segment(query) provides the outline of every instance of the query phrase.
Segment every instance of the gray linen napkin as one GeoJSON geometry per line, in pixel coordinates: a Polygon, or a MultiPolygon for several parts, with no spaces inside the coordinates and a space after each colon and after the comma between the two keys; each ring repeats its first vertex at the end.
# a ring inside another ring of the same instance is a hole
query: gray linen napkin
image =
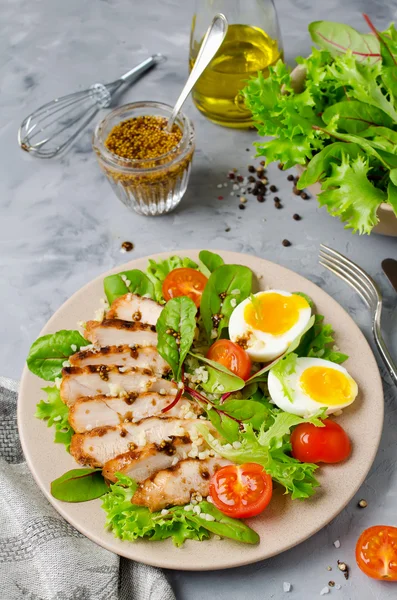
{"type": "Polygon", "coordinates": [[[47,501],[38,488],[24,460],[18,434],[16,420],[17,382],[0,377],[0,596],[1,600],[17,600],[21,599],[38,600],[176,600],[172,590],[161,570],[122,558],[98,546],[79,533],[60,516],[47,501]]]}

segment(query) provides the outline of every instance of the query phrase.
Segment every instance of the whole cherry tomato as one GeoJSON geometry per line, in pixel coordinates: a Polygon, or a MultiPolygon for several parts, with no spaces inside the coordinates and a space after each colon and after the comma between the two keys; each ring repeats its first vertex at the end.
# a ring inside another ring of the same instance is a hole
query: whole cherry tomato
{"type": "Polygon", "coordinates": [[[317,463],[321,462],[328,463],[336,463],[345,460],[351,454],[351,443],[349,437],[341,426],[330,419],[323,420],[324,427],[317,427],[310,423],[304,423],[297,426],[291,435],[292,455],[299,460],[303,462],[317,463]]]}
{"type": "Polygon", "coordinates": [[[252,366],[251,360],[246,351],[237,344],[229,340],[221,339],[212,344],[207,353],[207,358],[208,358],[223,365],[236,375],[245,380],[249,378],[252,366]]]}

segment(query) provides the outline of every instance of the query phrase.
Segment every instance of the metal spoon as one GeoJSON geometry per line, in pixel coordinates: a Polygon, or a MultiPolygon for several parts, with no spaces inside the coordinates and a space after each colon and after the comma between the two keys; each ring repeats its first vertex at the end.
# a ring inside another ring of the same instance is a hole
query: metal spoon
{"type": "Polygon", "coordinates": [[[215,15],[211,24],[206,33],[202,43],[195,63],[188,79],[175,105],[172,113],[167,125],[166,131],[171,132],[175,120],[182,106],[192,90],[195,84],[202,74],[219,49],[227,33],[228,27],[228,22],[226,17],[220,13],[215,15]]]}

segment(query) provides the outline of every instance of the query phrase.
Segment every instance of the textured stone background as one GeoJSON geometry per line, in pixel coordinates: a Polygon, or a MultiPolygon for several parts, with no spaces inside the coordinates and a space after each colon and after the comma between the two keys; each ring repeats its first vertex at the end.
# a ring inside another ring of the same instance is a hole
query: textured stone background
{"type": "MultiPolygon", "coordinates": [[[[216,247],[254,254],[285,265],[317,283],[343,305],[370,339],[369,315],[358,296],[317,264],[318,244],[323,241],[361,264],[379,282],[385,297],[384,329],[397,356],[396,296],[382,274],[380,264],[383,258],[397,255],[395,238],[353,236],[313,201],[304,202],[293,195],[285,175],[274,166],[269,167],[270,178],[278,187],[285,209],[277,211],[269,200],[262,205],[251,199],[245,211],[238,210],[238,199],[216,189],[232,166],[244,173],[252,152],[245,151],[256,138],[255,133],[222,129],[205,120],[189,102],[185,110],[194,120],[197,136],[197,149],[189,188],[178,210],[167,216],[151,220],[131,213],[119,203],[98,168],[90,146],[91,134],[88,130],[70,153],[60,161],[38,161],[22,153],[16,142],[17,129],[23,117],[33,109],[57,95],[82,89],[96,80],[109,82],[150,54],[163,51],[169,61],[146,76],[125,94],[123,101],[152,99],[173,103],[186,79],[190,21],[193,10],[192,0],[67,0],[15,0],[2,3],[0,27],[0,216],[0,285],[2,290],[0,369],[2,375],[19,378],[28,348],[48,318],[75,291],[92,278],[127,259],[178,248],[216,247]],[[120,243],[131,239],[136,249],[129,255],[120,254],[120,243]],[[290,238],[292,246],[284,249],[281,239],[290,238]],[[298,223],[291,218],[296,211],[304,218],[298,223]],[[220,192],[226,199],[217,201],[220,192]]],[[[397,477],[394,468],[397,445],[397,395],[386,375],[384,383],[386,410],[384,435],[374,467],[362,489],[344,512],[325,529],[297,548],[265,562],[227,572],[195,573],[169,572],[178,598],[194,600],[210,597],[216,600],[237,600],[248,594],[252,599],[285,598],[281,585],[285,580],[294,584],[288,599],[314,599],[330,578],[342,584],[342,590],[333,589],[331,594],[344,600],[394,599],[396,587],[366,579],[354,565],[353,548],[362,528],[377,523],[396,524],[397,477]],[[351,577],[347,583],[335,568],[337,558],[351,563],[351,577]],[[359,512],[356,501],[365,496],[370,506],[359,512]],[[335,539],[342,541],[339,551],[332,546],[335,539]],[[327,564],[333,566],[332,574],[326,571],[327,564]]],[[[325,4],[311,0],[276,0],[287,58],[310,51],[307,23],[320,18],[343,21],[363,28],[361,13],[367,11],[380,28],[396,18],[397,0],[331,0],[325,4]]]]}

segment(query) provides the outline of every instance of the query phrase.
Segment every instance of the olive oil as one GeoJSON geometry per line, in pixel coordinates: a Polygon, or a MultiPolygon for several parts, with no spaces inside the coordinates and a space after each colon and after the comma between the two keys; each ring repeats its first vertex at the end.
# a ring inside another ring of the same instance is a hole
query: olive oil
{"type": "MultiPolygon", "coordinates": [[[[241,91],[250,77],[261,71],[266,76],[268,72],[268,67],[276,62],[282,56],[276,40],[271,39],[261,28],[245,25],[234,24],[229,26],[225,40],[214,58],[196,84],[193,91],[193,99],[198,109],[212,121],[225,126],[243,128],[250,127],[252,123],[251,113],[245,106],[241,91]]],[[[189,65],[192,70],[200,47],[200,43],[192,43],[190,53],[189,65]]]]}

